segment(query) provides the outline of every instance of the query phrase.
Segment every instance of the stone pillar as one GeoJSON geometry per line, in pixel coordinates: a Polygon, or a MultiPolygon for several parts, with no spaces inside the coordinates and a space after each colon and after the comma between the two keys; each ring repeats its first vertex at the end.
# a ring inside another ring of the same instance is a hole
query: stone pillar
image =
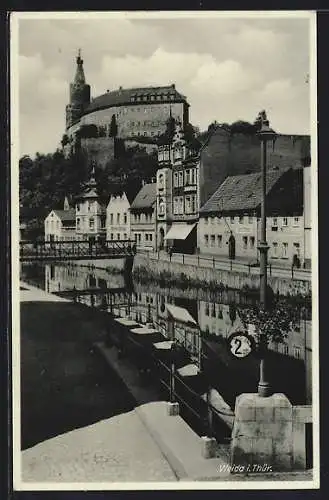
{"type": "Polygon", "coordinates": [[[247,473],[258,472],[291,471],[293,467],[293,434],[292,423],[293,411],[291,403],[284,394],[279,393],[268,397],[262,397],[257,394],[242,394],[236,399],[235,414],[235,419],[232,433],[231,450],[231,471],[236,470],[241,473],[241,469],[247,473]]]}
{"type": "Polygon", "coordinates": [[[215,438],[208,437],[206,436],[202,436],[201,438],[202,452],[202,457],[206,459],[213,458],[216,456],[217,444],[215,438]]]}
{"type": "Polygon", "coordinates": [[[167,405],[167,414],[170,416],[178,416],[179,414],[179,403],[175,402],[168,402],[167,405]]]}

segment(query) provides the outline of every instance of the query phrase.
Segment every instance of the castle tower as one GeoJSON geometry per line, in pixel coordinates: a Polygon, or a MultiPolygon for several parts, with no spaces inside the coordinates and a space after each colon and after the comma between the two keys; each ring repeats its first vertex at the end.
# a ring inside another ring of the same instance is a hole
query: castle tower
{"type": "Polygon", "coordinates": [[[70,85],[70,103],[66,107],[66,128],[68,128],[77,121],[80,120],[79,119],[90,102],[90,85],[86,84],[83,66],[83,60],[81,57],[81,52],[79,48],[77,59],[76,57],[76,71],[74,81],[70,85]]]}

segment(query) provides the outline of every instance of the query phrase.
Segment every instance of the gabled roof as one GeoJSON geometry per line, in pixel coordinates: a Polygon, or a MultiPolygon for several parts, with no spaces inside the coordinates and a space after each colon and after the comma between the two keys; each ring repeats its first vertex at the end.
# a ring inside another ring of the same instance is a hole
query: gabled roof
{"type": "Polygon", "coordinates": [[[158,103],[159,104],[164,101],[149,100],[151,95],[173,95],[173,99],[164,99],[170,102],[179,102],[186,101],[186,98],[176,90],[174,86],[152,87],[142,87],[125,89],[119,88],[118,90],[110,91],[93,99],[87,108],[84,114],[87,114],[94,111],[118,105],[127,104],[132,104],[141,105],[158,103]],[[143,96],[148,96],[148,100],[143,100],[143,96]],[[138,101],[135,99],[142,96],[142,100],[138,101]],[[135,97],[134,101],[130,100],[135,97]]]}
{"type": "Polygon", "coordinates": [[[62,222],[66,222],[75,221],[76,213],[74,209],[70,209],[68,210],[53,210],[54,213],[60,218],[62,222]]]}
{"type": "MultiPolygon", "coordinates": [[[[261,173],[257,173],[233,176],[228,176],[206,203],[200,208],[200,213],[222,212],[256,209],[261,203],[262,190],[261,173]]],[[[270,170],[267,172],[266,189],[266,194],[269,193],[277,182],[285,172],[277,170],[270,170]]]]}
{"type": "Polygon", "coordinates": [[[133,202],[131,205],[131,209],[136,209],[151,208],[154,204],[156,201],[156,183],[152,183],[144,185],[138,193],[133,202]]]}

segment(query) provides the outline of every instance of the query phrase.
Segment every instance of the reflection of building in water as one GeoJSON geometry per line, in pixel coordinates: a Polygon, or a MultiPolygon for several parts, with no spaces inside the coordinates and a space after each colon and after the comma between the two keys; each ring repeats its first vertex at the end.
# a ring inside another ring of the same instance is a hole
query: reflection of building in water
{"type": "Polygon", "coordinates": [[[168,317],[168,338],[175,340],[186,349],[190,356],[192,361],[201,369],[201,340],[200,329],[198,324],[185,308],[180,307],[173,305],[167,305],[168,317]]]}
{"type": "MultiPolygon", "coordinates": [[[[307,403],[311,400],[312,386],[312,374],[311,370],[312,364],[312,349],[311,344],[312,328],[310,319],[301,319],[299,324],[296,329],[291,331],[284,342],[270,342],[268,347],[272,351],[304,362],[305,366],[306,388],[307,403]]],[[[235,331],[242,329],[242,324],[235,306],[215,303],[204,301],[199,301],[198,306],[198,318],[201,331],[219,337],[227,338],[235,331]]]]}
{"type": "Polygon", "coordinates": [[[119,274],[113,275],[106,271],[106,269],[92,269],[86,266],[72,265],[65,265],[47,264],[45,267],[45,289],[50,292],[54,292],[68,290],[84,290],[92,288],[120,288],[125,286],[124,277],[119,274]]]}

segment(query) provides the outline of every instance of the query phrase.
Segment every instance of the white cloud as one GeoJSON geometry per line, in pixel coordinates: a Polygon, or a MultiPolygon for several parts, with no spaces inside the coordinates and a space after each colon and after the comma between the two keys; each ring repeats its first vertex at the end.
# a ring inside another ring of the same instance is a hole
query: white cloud
{"type": "Polygon", "coordinates": [[[182,19],[133,21],[128,19],[75,21],[69,20],[20,20],[19,79],[21,123],[21,154],[52,150],[57,146],[65,127],[65,107],[69,99],[69,83],[73,80],[75,69],[75,57],[78,47],[82,48],[86,78],[91,87],[93,96],[103,93],[108,89],[145,85],[164,85],[176,83],[177,89],[186,96],[190,106],[190,115],[192,123],[204,129],[214,120],[230,122],[240,119],[252,121],[260,109],[265,108],[278,131],[307,132],[309,128],[309,96],[302,76],[309,72],[307,23],[297,20],[268,20],[224,19],[195,20],[182,19]]]}

